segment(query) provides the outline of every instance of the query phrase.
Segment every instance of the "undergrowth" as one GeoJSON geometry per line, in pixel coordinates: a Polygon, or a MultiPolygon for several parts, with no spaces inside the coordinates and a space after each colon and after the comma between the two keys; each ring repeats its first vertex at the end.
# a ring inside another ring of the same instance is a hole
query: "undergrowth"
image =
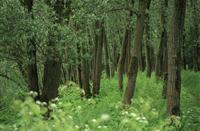
{"type": "MultiPolygon", "coordinates": [[[[111,79],[106,79],[104,75],[102,77],[100,94],[97,98],[85,99],[80,97],[80,90],[77,84],[71,82],[67,85],[63,85],[59,88],[60,92],[59,97],[52,101],[50,105],[49,105],[52,111],[51,116],[48,120],[44,119],[44,114],[46,111],[46,103],[42,103],[38,101],[35,103],[28,94],[25,100],[11,100],[7,101],[10,97],[5,97],[1,99],[0,124],[0,130],[7,131],[7,130],[32,131],[143,131],[174,131],[178,130],[189,131],[196,131],[200,130],[200,82],[200,74],[188,71],[184,71],[182,74],[181,116],[182,117],[175,117],[167,118],[166,111],[166,100],[161,97],[163,81],[157,81],[153,74],[152,78],[146,78],[146,73],[139,73],[137,81],[136,90],[132,105],[124,109],[121,103],[122,99],[118,92],[117,76],[111,79]]],[[[123,84],[126,85],[126,79],[123,84]]]]}

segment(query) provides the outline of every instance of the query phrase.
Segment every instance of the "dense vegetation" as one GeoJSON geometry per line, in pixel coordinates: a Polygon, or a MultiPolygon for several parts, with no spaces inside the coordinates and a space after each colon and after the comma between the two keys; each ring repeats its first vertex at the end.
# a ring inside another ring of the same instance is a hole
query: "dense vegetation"
{"type": "Polygon", "coordinates": [[[93,131],[97,130],[108,131],[142,131],[196,131],[200,130],[200,48],[200,28],[199,24],[200,20],[200,1],[196,0],[77,0],[1,0],[0,3],[0,78],[0,131],[14,130],[25,131],[74,131],[78,130],[93,131]]]}

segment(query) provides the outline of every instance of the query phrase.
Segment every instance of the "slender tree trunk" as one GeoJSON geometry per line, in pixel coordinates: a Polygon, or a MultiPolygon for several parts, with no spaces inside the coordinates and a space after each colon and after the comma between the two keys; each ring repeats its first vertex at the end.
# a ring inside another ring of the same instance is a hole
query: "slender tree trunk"
{"type": "MultiPolygon", "coordinates": [[[[127,44],[128,44],[126,48],[127,48],[126,51],[125,64],[126,73],[128,73],[128,67],[130,62],[131,52],[131,41],[132,33],[132,29],[129,29],[128,41],[127,44]]],[[[131,18],[131,17],[130,16],[130,18],[131,18]]]]}
{"type": "MultiPolygon", "coordinates": [[[[106,31],[104,34],[104,48],[105,56],[106,70],[107,77],[110,78],[110,70],[109,57],[109,48],[107,40],[106,31]]],[[[105,27],[103,27],[104,29],[105,31],[105,27]]]]}
{"type": "Polygon", "coordinates": [[[116,46],[116,42],[114,41],[112,45],[113,54],[112,57],[112,65],[111,72],[111,76],[114,77],[116,69],[117,65],[116,67],[117,63],[117,59],[116,46]]]}
{"type": "MultiPolygon", "coordinates": [[[[149,13],[146,14],[146,19],[145,28],[146,26],[145,30],[146,38],[145,42],[146,44],[145,43],[146,49],[146,65],[147,73],[147,77],[151,77],[153,63],[152,65],[152,56],[153,58],[152,54],[153,56],[152,50],[153,52],[152,48],[153,48],[150,41],[150,26],[149,24],[150,20],[149,13]]],[[[147,4],[147,10],[151,9],[150,8],[151,0],[149,0],[147,4]]]]}
{"type": "Polygon", "coordinates": [[[162,95],[164,99],[165,98],[166,100],[167,93],[167,89],[168,73],[168,58],[167,41],[168,41],[167,34],[167,28],[166,30],[167,22],[167,15],[166,17],[168,5],[168,0],[162,0],[161,3],[161,28],[162,26],[161,34],[161,38],[159,52],[157,58],[156,75],[158,80],[163,74],[164,80],[162,95]]]}
{"type": "Polygon", "coordinates": [[[95,60],[94,71],[93,89],[93,95],[94,97],[99,94],[100,87],[100,83],[102,71],[102,58],[103,38],[105,31],[103,27],[103,22],[97,21],[96,25],[98,30],[99,28],[100,30],[101,31],[96,34],[98,36],[96,36],[97,38],[96,43],[97,41],[96,46],[96,53],[98,53],[94,56],[96,56],[95,60]]]}
{"type": "Polygon", "coordinates": [[[125,62],[126,56],[126,51],[128,43],[129,29],[126,29],[124,35],[123,41],[122,43],[121,52],[118,64],[118,79],[119,89],[120,95],[122,95],[123,89],[123,75],[125,62]]]}
{"type": "Polygon", "coordinates": [[[167,15],[166,17],[168,5],[168,0],[162,0],[161,3],[161,14],[160,18],[161,22],[161,38],[159,48],[156,59],[156,75],[157,79],[160,79],[165,71],[164,72],[164,67],[167,62],[164,61],[166,61],[165,57],[166,59],[166,54],[164,53],[167,53],[167,28],[166,30],[167,22],[167,15]]]}
{"type": "Polygon", "coordinates": [[[173,16],[171,26],[171,30],[169,38],[168,47],[168,74],[167,93],[167,110],[169,115],[180,115],[180,103],[181,83],[181,44],[183,37],[184,20],[185,16],[186,4],[186,0],[175,0],[175,4],[173,16]]]}
{"type": "Polygon", "coordinates": [[[81,53],[82,55],[81,50],[78,44],[77,46],[78,60],[77,72],[78,74],[79,85],[82,90],[82,73],[81,69],[82,70],[81,64],[80,60],[81,62],[81,55],[82,57],[81,53]]]}
{"type": "Polygon", "coordinates": [[[126,89],[124,98],[123,103],[126,105],[131,104],[131,100],[134,94],[135,89],[136,81],[138,70],[138,62],[140,54],[142,41],[144,26],[145,14],[146,6],[146,2],[147,4],[148,0],[140,0],[139,3],[139,10],[141,14],[137,17],[136,27],[135,31],[134,44],[132,51],[132,53],[129,66],[128,75],[128,83],[126,89]]]}
{"type": "Polygon", "coordinates": [[[130,24],[131,17],[133,16],[133,12],[130,11],[129,14],[129,21],[127,25],[125,30],[123,39],[122,44],[121,50],[120,53],[121,51],[120,57],[118,63],[118,82],[120,95],[122,95],[123,89],[123,75],[125,67],[124,64],[125,66],[126,59],[129,63],[129,61],[128,59],[130,58],[126,58],[128,50],[129,49],[127,48],[131,46],[128,46],[130,44],[131,40],[130,41],[131,37],[131,30],[129,26],[130,24]]]}
{"type": "Polygon", "coordinates": [[[199,15],[197,9],[197,7],[195,7],[199,4],[197,4],[197,0],[193,0],[191,1],[192,9],[192,22],[193,20],[192,24],[194,25],[191,25],[191,34],[190,39],[191,37],[191,44],[193,45],[192,49],[193,47],[192,51],[193,49],[193,69],[194,71],[198,71],[198,42],[197,40],[199,36],[199,23],[198,18],[199,20],[199,15]]]}
{"type": "MultiPolygon", "coordinates": [[[[37,52],[36,45],[34,39],[35,38],[30,38],[32,39],[28,40],[28,44],[27,49],[28,59],[29,61],[27,67],[26,66],[27,72],[27,78],[29,79],[27,79],[29,90],[32,91],[36,92],[38,95],[33,99],[38,100],[40,97],[40,93],[39,89],[38,76],[37,63],[36,50],[37,52]]],[[[27,7],[29,13],[31,13],[33,4],[33,0],[25,0],[24,2],[27,7]]]]}
{"type": "Polygon", "coordinates": [[[145,69],[145,55],[143,55],[143,41],[140,48],[140,51],[138,52],[140,52],[138,57],[139,59],[138,58],[138,62],[139,66],[138,64],[139,70],[143,72],[145,69]]]}
{"type": "Polygon", "coordinates": [[[63,80],[62,78],[62,84],[66,84],[67,80],[67,72],[63,64],[62,66],[62,76],[63,80]]]}
{"type": "MultiPolygon", "coordinates": [[[[86,98],[90,98],[92,94],[91,93],[89,81],[90,80],[89,77],[89,72],[90,72],[89,68],[89,64],[87,58],[82,58],[81,63],[81,75],[82,85],[84,92],[85,99],[86,98]]],[[[82,54],[84,54],[87,52],[85,50],[87,49],[82,49],[82,54]]]]}
{"type": "Polygon", "coordinates": [[[186,48],[185,43],[185,39],[186,35],[184,33],[183,37],[182,50],[182,67],[185,71],[186,69],[186,64],[187,66],[186,57],[186,50],[185,46],[186,48]]]}
{"type": "Polygon", "coordinates": [[[35,98],[35,100],[38,100],[40,97],[39,85],[38,80],[38,73],[37,66],[36,51],[36,46],[33,42],[33,44],[30,45],[29,48],[28,54],[30,62],[28,63],[27,70],[28,82],[29,90],[32,91],[37,92],[38,95],[35,98]],[[32,45],[32,47],[30,46],[32,45]]]}

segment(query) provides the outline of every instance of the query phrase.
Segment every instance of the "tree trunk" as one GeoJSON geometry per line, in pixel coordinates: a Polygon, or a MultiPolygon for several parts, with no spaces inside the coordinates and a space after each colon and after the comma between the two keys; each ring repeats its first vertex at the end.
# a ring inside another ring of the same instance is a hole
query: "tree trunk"
{"type": "Polygon", "coordinates": [[[138,62],[139,66],[138,66],[140,71],[142,71],[142,73],[145,69],[145,55],[143,55],[143,41],[140,48],[140,49],[139,53],[140,51],[138,58],[138,62]]]}
{"type": "MultiPolygon", "coordinates": [[[[47,59],[44,65],[44,72],[43,87],[42,96],[41,100],[47,102],[47,103],[51,100],[57,97],[58,95],[58,88],[60,83],[61,73],[61,62],[60,58],[47,58],[47,59]],[[58,60],[55,59],[60,59],[58,60]]],[[[54,52],[52,52],[50,53],[55,53],[55,49],[54,52]]]]}
{"type": "MultiPolygon", "coordinates": [[[[145,42],[146,44],[145,43],[146,47],[146,65],[147,73],[147,77],[151,77],[153,63],[152,65],[152,56],[153,58],[152,54],[153,56],[152,50],[153,52],[152,48],[153,48],[150,41],[150,26],[149,24],[150,20],[149,13],[147,13],[146,16],[145,30],[146,38],[145,42]]],[[[151,9],[150,8],[150,6],[151,0],[149,0],[147,4],[147,10],[151,9]]]]}
{"type": "Polygon", "coordinates": [[[128,83],[126,89],[124,98],[123,103],[126,105],[131,104],[131,100],[134,94],[135,89],[136,81],[138,70],[138,62],[140,54],[143,34],[144,26],[145,15],[146,5],[147,0],[140,0],[139,3],[139,8],[140,14],[137,18],[135,33],[134,42],[134,47],[133,47],[130,61],[128,73],[128,83]]]}
{"type": "MultiPolygon", "coordinates": [[[[82,58],[81,63],[81,77],[82,85],[84,92],[85,99],[86,98],[90,98],[92,94],[91,94],[89,77],[89,72],[90,72],[87,58],[82,58]]],[[[82,54],[85,54],[86,50],[85,52],[86,49],[82,49],[82,54]]]]}
{"type": "Polygon", "coordinates": [[[159,79],[162,75],[163,73],[164,81],[162,95],[164,99],[166,99],[167,93],[167,89],[168,73],[168,57],[167,53],[168,55],[167,44],[167,28],[166,30],[167,22],[167,15],[166,17],[168,5],[168,0],[162,0],[161,5],[161,28],[162,26],[161,35],[160,47],[159,50],[160,48],[157,58],[157,64],[156,68],[157,66],[156,73],[157,79],[159,79]]]}
{"type": "MultiPolygon", "coordinates": [[[[132,33],[132,29],[129,29],[128,41],[127,44],[128,44],[126,48],[127,48],[126,51],[125,64],[125,69],[127,70],[125,70],[127,74],[128,72],[128,67],[130,62],[131,52],[131,41],[132,33]]],[[[132,15],[130,18],[131,20],[132,15]]]]}
{"type": "Polygon", "coordinates": [[[167,17],[166,17],[168,5],[168,0],[162,0],[161,3],[161,14],[160,18],[161,22],[161,38],[159,48],[156,59],[156,73],[155,71],[157,79],[160,79],[162,76],[164,71],[164,67],[167,62],[164,61],[166,61],[165,57],[166,59],[166,54],[164,53],[167,53],[167,28],[166,30],[167,22],[167,17]]]}
{"type": "Polygon", "coordinates": [[[35,100],[39,100],[40,96],[39,86],[38,79],[37,61],[36,56],[36,44],[35,46],[34,42],[30,42],[33,43],[29,45],[28,55],[29,59],[30,60],[28,64],[27,69],[28,82],[29,90],[32,91],[37,92],[37,97],[36,95],[35,100]]]}
{"type": "MultiPolygon", "coordinates": [[[[105,58],[106,70],[106,74],[109,79],[110,77],[110,70],[109,57],[109,48],[107,40],[106,32],[104,32],[104,46],[105,58]]],[[[105,31],[105,27],[103,27],[104,29],[105,31]]]]}
{"type": "MultiPolygon", "coordinates": [[[[49,38],[49,42],[47,46],[48,50],[47,48],[48,55],[44,65],[44,72],[43,85],[43,89],[42,96],[41,100],[47,102],[47,103],[58,96],[58,90],[61,80],[61,74],[62,62],[61,57],[56,45],[57,44],[54,38],[56,34],[54,34],[55,31],[57,27],[56,26],[54,30],[53,28],[51,32],[50,30],[49,38]]],[[[62,24],[63,20],[64,1],[65,0],[57,0],[54,7],[56,14],[58,18],[57,23],[62,24]]]]}
{"type": "Polygon", "coordinates": [[[96,49],[95,49],[96,51],[94,68],[94,72],[93,87],[93,92],[92,92],[94,97],[99,94],[100,87],[100,83],[102,71],[102,54],[103,42],[103,38],[105,30],[104,30],[103,26],[103,22],[97,21],[96,25],[97,29],[100,29],[100,33],[99,31],[96,35],[96,40],[97,38],[96,43],[97,41],[96,45],[96,49]]]}
{"type": "Polygon", "coordinates": [[[119,89],[120,95],[122,95],[123,89],[123,75],[125,62],[126,56],[126,51],[128,43],[129,29],[126,29],[125,31],[123,40],[121,49],[120,53],[121,52],[118,64],[118,79],[119,89]]]}
{"type": "Polygon", "coordinates": [[[192,10],[192,22],[193,20],[192,24],[194,25],[191,25],[191,42],[192,42],[191,44],[193,45],[192,49],[193,47],[192,51],[193,49],[193,69],[194,71],[198,71],[198,42],[197,40],[199,36],[199,23],[198,19],[199,19],[197,8],[196,5],[197,7],[197,0],[193,0],[192,2],[191,0],[192,10]]]}
{"type": "Polygon", "coordinates": [[[116,48],[116,42],[114,41],[112,45],[113,54],[112,55],[112,65],[111,72],[111,76],[114,77],[116,69],[117,65],[116,67],[117,63],[117,54],[116,50],[117,46],[116,48]]]}
{"type": "Polygon", "coordinates": [[[169,115],[180,115],[180,103],[181,83],[181,44],[183,37],[184,20],[185,16],[186,4],[186,0],[175,0],[175,4],[173,16],[171,26],[171,30],[169,38],[168,49],[168,74],[167,93],[167,110],[169,115]]]}
{"type": "Polygon", "coordinates": [[[121,51],[119,52],[121,52],[118,64],[118,79],[119,89],[120,95],[122,95],[123,89],[123,75],[125,67],[124,64],[125,66],[125,61],[128,61],[129,63],[129,58],[125,58],[127,57],[128,47],[131,47],[127,45],[130,45],[131,39],[130,41],[131,37],[131,30],[129,26],[130,25],[131,17],[133,16],[133,12],[130,11],[129,14],[128,23],[125,30],[123,39],[122,44],[121,51]]]}
{"type": "MultiPolygon", "coordinates": [[[[27,72],[27,76],[28,80],[27,78],[28,86],[30,91],[33,91],[37,93],[37,96],[33,99],[38,100],[40,97],[40,93],[39,89],[38,76],[37,63],[36,50],[37,52],[36,45],[34,39],[35,38],[30,38],[32,39],[28,40],[27,53],[29,62],[28,63],[27,68],[26,66],[27,72]]],[[[24,2],[27,7],[29,13],[31,13],[33,4],[33,0],[25,0],[24,2]]]]}

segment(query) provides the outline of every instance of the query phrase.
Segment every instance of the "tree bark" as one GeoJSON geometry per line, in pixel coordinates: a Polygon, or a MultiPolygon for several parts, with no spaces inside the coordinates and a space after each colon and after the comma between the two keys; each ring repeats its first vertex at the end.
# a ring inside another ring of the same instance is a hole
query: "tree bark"
{"type": "Polygon", "coordinates": [[[94,72],[93,87],[93,88],[92,92],[94,97],[98,95],[99,93],[100,87],[100,83],[102,71],[102,57],[103,39],[105,31],[103,27],[103,22],[101,21],[97,21],[96,24],[96,28],[100,30],[100,32],[96,32],[96,41],[94,42],[98,42],[94,44],[96,44],[96,48],[95,51],[96,53],[95,55],[96,59],[95,57],[94,72]]]}
{"type": "Polygon", "coordinates": [[[120,53],[121,52],[118,64],[118,79],[119,89],[120,95],[122,95],[123,89],[123,75],[125,62],[126,56],[126,54],[128,42],[129,31],[130,33],[129,29],[126,29],[125,31],[123,40],[121,49],[120,53]]]}
{"type": "Polygon", "coordinates": [[[157,79],[160,79],[165,71],[164,72],[164,67],[167,62],[166,58],[167,54],[167,28],[166,30],[167,22],[167,12],[168,4],[168,0],[162,0],[161,3],[161,14],[160,18],[161,22],[161,38],[159,47],[156,59],[156,72],[155,72],[157,79]]]}
{"type": "Polygon", "coordinates": [[[144,26],[145,15],[146,5],[147,0],[140,0],[139,3],[139,8],[140,14],[137,18],[135,33],[134,42],[134,47],[133,47],[130,61],[128,73],[128,83],[126,89],[124,98],[123,102],[126,106],[127,105],[131,104],[131,100],[134,94],[135,89],[136,81],[138,70],[138,62],[141,51],[142,38],[143,34],[144,26]]]}
{"type": "Polygon", "coordinates": [[[113,54],[112,55],[112,65],[111,72],[111,76],[114,77],[116,69],[117,65],[116,67],[117,63],[117,54],[116,49],[117,49],[115,40],[112,45],[113,54]]]}
{"type": "MultiPolygon", "coordinates": [[[[153,53],[152,50],[153,52],[152,48],[153,48],[150,41],[150,28],[149,21],[150,23],[149,10],[148,13],[146,15],[145,31],[146,37],[145,43],[146,49],[146,65],[147,73],[147,77],[151,77],[153,63],[152,62],[153,53]]],[[[151,9],[150,8],[151,0],[149,0],[147,4],[147,10],[151,9]]]]}
{"type": "MultiPolygon", "coordinates": [[[[43,85],[42,96],[41,100],[47,102],[47,103],[58,96],[58,90],[61,80],[61,74],[62,62],[59,50],[57,49],[56,42],[54,39],[54,28],[51,32],[50,30],[49,38],[49,42],[47,48],[48,55],[44,65],[44,72],[43,85]]],[[[64,6],[64,0],[57,0],[54,6],[58,19],[55,23],[62,24],[64,18],[63,14],[64,6]]],[[[56,29],[58,27],[55,27],[55,31],[56,29]]]]}
{"type": "MultiPolygon", "coordinates": [[[[110,77],[110,70],[109,57],[109,48],[107,39],[106,32],[104,32],[104,46],[105,58],[106,70],[106,74],[109,79],[110,77]]],[[[103,27],[104,29],[105,31],[105,27],[103,27]]]]}
{"type": "MultiPolygon", "coordinates": [[[[130,26],[132,15],[133,17],[133,13],[131,10],[129,13],[128,23],[125,30],[123,39],[121,47],[120,56],[118,63],[118,79],[119,91],[120,95],[122,95],[123,89],[123,75],[125,67],[125,65],[124,67],[126,60],[129,64],[129,58],[127,58],[128,54],[128,47],[130,47],[129,44],[130,46],[131,38],[131,30],[129,26],[130,26]]],[[[133,2],[132,5],[134,4],[133,2]]]]}
{"type": "Polygon", "coordinates": [[[169,35],[168,50],[168,74],[167,93],[167,110],[169,115],[175,115],[179,116],[180,114],[180,103],[181,83],[181,44],[183,37],[184,20],[185,16],[186,4],[186,0],[175,0],[174,7],[174,11],[172,19],[170,37],[169,35]]]}
{"type": "MultiPolygon", "coordinates": [[[[28,86],[30,91],[33,91],[37,93],[37,96],[33,99],[38,100],[40,97],[40,92],[39,90],[38,75],[37,62],[37,58],[36,54],[37,54],[36,44],[34,40],[34,38],[30,38],[28,41],[27,49],[28,61],[29,59],[27,67],[25,67],[27,70],[27,76],[28,80],[27,78],[28,86]]],[[[32,12],[33,0],[26,0],[24,1],[26,8],[27,6],[28,11],[31,15],[32,17],[31,10],[32,12]]]]}
{"type": "MultiPolygon", "coordinates": [[[[89,64],[87,58],[82,58],[81,63],[81,77],[82,85],[84,92],[85,99],[86,98],[90,98],[92,94],[91,95],[90,84],[89,81],[90,83],[89,74],[90,70],[89,69],[89,64]]],[[[84,55],[86,51],[85,50],[87,49],[82,49],[82,54],[84,55]]]]}
{"type": "Polygon", "coordinates": [[[198,62],[199,58],[198,60],[198,42],[197,40],[199,36],[199,23],[198,19],[199,19],[197,8],[196,5],[197,7],[197,0],[193,0],[191,1],[192,9],[192,22],[193,20],[191,27],[191,35],[193,36],[190,36],[191,38],[193,54],[193,69],[194,71],[198,71],[198,66],[199,68],[198,62]]]}

